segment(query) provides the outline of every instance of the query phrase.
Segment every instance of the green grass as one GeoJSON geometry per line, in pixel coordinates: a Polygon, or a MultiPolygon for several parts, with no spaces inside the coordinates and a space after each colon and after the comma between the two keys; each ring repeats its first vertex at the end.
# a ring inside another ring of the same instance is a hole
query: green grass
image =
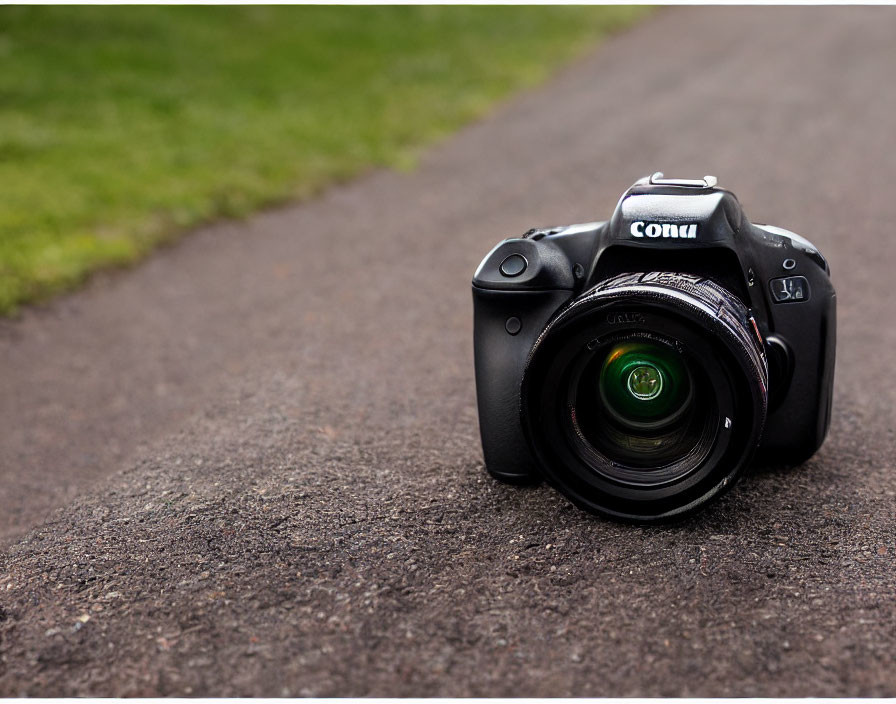
{"type": "Polygon", "coordinates": [[[266,204],[302,197],[372,166],[411,167],[420,148],[484,113],[510,92],[539,82],[607,33],[634,22],[646,8],[610,7],[19,7],[0,7],[0,313],[74,285],[96,268],[129,263],[188,228],[216,218],[242,216],[266,204]]]}

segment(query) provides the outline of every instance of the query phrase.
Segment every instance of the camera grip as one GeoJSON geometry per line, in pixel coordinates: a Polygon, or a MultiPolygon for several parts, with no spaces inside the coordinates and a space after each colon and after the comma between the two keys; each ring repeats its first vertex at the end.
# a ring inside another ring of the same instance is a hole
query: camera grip
{"type": "Polygon", "coordinates": [[[474,349],[477,398],[482,445],[486,468],[494,478],[510,482],[536,481],[539,477],[527,442],[523,434],[520,418],[520,384],[530,350],[550,318],[573,293],[568,290],[525,291],[504,291],[484,289],[474,286],[474,349]]]}

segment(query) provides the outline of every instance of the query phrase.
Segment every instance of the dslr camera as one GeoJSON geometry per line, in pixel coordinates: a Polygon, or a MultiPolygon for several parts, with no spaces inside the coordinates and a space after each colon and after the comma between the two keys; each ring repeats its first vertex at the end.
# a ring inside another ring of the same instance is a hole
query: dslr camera
{"type": "Polygon", "coordinates": [[[830,422],[835,352],[835,294],[826,260],[807,239],[778,227],[750,223],[733,193],[716,186],[716,179],[667,179],[657,173],[636,183],[623,195],[609,221],[536,229],[499,243],[483,260],[473,278],[475,375],[481,436],[486,468],[497,479],[513,482],[545,480],[584,510],[624,520],[653,521],[679,517],[699,509],[732,487],[757,450],[775,463],[798,464],[811,456],[822,444],[830,422]]]}

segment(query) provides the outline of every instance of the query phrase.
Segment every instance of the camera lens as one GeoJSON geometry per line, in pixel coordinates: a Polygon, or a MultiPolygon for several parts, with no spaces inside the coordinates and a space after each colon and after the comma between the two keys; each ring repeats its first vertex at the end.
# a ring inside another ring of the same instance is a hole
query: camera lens
{"type": "Polygon", "coordinates": [[[580,506],[592,511],[630,519],[651,520],[679,515],[700,506],[730,486],[739,475],[756,444],[765,418],[767,375],[763,353],[744,306],[736,297],[711,282],[681,274],[628,274],[605,282],[579,297],[553,320],[534,347],[523,381],[521,400],[522,424],[544,476],[580,506]]]}

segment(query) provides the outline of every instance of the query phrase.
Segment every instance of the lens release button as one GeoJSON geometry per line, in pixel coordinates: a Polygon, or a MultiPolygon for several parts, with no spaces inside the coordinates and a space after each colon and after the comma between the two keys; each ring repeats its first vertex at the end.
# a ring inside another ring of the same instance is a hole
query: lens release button
{"type": "Polygon", "coordinates": [[[511,254],[504,259],[501,264],[500,267],[501,274],[507,277],[515,277],[520,275],[526,270],[528,263],[524,256],[517,254],[511,254]]]}

